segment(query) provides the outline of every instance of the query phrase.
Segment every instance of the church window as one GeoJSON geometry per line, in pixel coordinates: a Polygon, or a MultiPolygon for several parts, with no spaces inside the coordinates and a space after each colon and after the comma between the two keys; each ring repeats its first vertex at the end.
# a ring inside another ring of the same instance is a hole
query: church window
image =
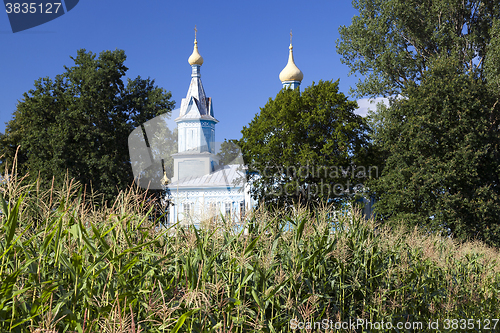
{"type": "Polygon", "coordinates": [[[185,216],[189,216],[192,212],[192,203],[184,203],[184,212],[185,216]]]}
{"type": "Polygon", "coordinates": [[[179,141],[179,146],[178,146],[179,151],[184,151],[186,149],[185,146],[184,138],[185,134],[185,129],[181,129],[180,128],[178,137],[179,141]]]}
{"type": "Polygon", "coordinates": [[[198,148],[198,143],[197,130],[195,129],[188,129],[187,134],[187,147],[188,151],[189,149],[198,148]]]}
{"type": "Polygon", "coordinates": [[[231,202],[226,202],[225,204],[225,208],[226,216],[230,216],[231,214],[231,202]]]}
{"type": "Polygon", "coordinates": [[[244,217],[245,213],[245,203],[246,202],[242,201],[240,203],[240,219],[242,219],[244,217]]]}
{"type": "Polygon", "coordinates": [[[214,153],[215,136],[214,129],[212,129],[211,132],[210,144],[211,146],[211,152],[214,153]]]}

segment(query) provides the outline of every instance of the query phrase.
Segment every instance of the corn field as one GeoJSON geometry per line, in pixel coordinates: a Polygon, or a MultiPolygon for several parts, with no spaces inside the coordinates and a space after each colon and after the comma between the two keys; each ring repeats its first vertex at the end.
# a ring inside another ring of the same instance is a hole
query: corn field
{"type": "MultiPolygon", "coordinates": [[[[390,322],[426,322],[438,319],[500,318],[500,270],[498,251],[476,242],[458,243],[452,239],[419,230],[389,229],[363,219],[356,210],[346,214],[334,214],[329,207],[312,211],[298,207],[289,211],[274,211],[259,209],[249,214],[244,229],[223,218],[207,221],[200,230],[189,226],[164,228],[154,217],[152,203],[132,188],[118,196],[112,207],[103,205],[96,196],[83,194],[80,186],[68,180],[64,188],[42,191],[37,184],[27,184],[13,172],[2,184],[2,216],[0,222],[0,331],[6,332],[292,332],[291,322],[315,323],[325,320],[332,323],[360,319],[390,322]]],[[[370,332],[365,328],[336,330],[331,328],[311,331],[370,332]]]]}

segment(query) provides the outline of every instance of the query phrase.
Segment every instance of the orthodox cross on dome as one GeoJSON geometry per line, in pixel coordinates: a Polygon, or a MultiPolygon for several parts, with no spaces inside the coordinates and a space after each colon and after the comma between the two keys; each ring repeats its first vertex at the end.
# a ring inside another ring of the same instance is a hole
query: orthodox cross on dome
{"type": "Polygon", "coordinates": [[[293,55],[292,36],[293,38],[292,30],[290,30],[290,36],[289,57],[288,62],[285,68],[281,72],[279,76],[284,88],[290,88],[294,89],[300,86],[300,82],[301,82],[303,78],[303,74],[297,66],[295,65],[293,55]]]}
{"type": "MultiPolygon", "coordinates": [[[[201,66],[203,63],[203,59],[199,53],[198,51],[197,40],[197,28],[195,24],[194,32],[195,30],[195,35],[193,52],[189,58],[188,60],[189,64],[193,66],[194,65],[201,66]]],[[[195,68],[193,68],[193,75],[198,76],[199,76],[199,67],[195,68]]]]}

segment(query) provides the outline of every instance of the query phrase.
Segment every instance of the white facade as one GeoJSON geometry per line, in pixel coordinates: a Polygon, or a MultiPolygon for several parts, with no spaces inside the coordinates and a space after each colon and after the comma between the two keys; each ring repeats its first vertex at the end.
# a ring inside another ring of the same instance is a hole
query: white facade
{"type": "Polygon", "coordinates": [[[229,165],[209,174],[199,177],[189,177],[173,183],[169,185],[169,195],[173,203],[170,207],[169,214],[169,223],[174,223],[179,222],[193,224],[197,226],[205,220],[219,216],[230,217],[232,221],[238,222],[242,222],[246,213],[254,207],[254,203],[244,180],[245,174],[240,165],[229,165]],[[236,184],[232,183],[236,180],[236,184]]]}
{"type": "Polygon", "coordinates": [[[222,166],[218,165],[220,158],[216,155],[215,144],[215,124],[218,123],[214,116],[211,98],[206,97],[201,80],[200,68],[203,61],[197,50],[197,43],[195,39],[195,47],[189,61],[192,68],[191,81],[186,98],[182,99],[179,115],[175,120],[177,124],[178,134],[178,153],[171,155],[174,159],[174,175],[167,188],[167,195],[171,203],[169,210],[169,223],[174,224],[178,222],[185,224],[193,224],[199,226],[202,221],[218,216],[230,217],[234,222],[242,221],[243,217],[255,204],[251,198],[245,177],[245,171],[242,164],[237,164],[222,166]]]}

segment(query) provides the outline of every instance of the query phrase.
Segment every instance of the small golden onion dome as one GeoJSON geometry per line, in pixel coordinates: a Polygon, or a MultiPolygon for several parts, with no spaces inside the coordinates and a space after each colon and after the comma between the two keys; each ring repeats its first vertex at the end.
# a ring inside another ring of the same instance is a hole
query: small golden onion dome
{"type": "Polygon", "coordinates": [[[283,69],[279,75],[279,79],[283,82],[290,81],[302,81],[303,77],[303,74],[301,70],[295,65],[293,55],[293,48],[292,44],[290,44],[289,49],[289,57],[288,62],[284,69],[283,69]]]}
{"type": "Polygon", "coordinates": [[[170,179],[167,176],[165,171],[164,174],[161,182],[162,182],[163,185],[168,185],[170,183],[170,179]]]}
{"type": "Polygon", "coordinates": [[[194,43],[194,47],[193,52],[189,58],[188,59],[189,64],[192,65],[202,65],[203,63],[203,59],[201,55],[199,54],[197,44],[197,40],[195,39],[194,43]]]}

